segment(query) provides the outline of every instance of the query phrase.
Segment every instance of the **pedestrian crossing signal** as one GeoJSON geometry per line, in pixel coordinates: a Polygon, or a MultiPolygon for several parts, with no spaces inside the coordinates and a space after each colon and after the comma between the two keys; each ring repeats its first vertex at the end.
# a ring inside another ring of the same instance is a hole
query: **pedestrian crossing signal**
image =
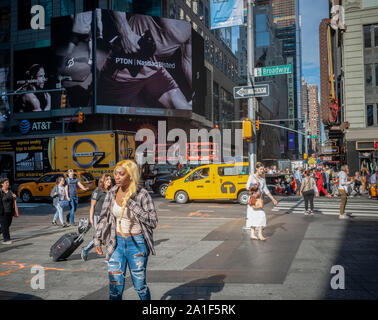
{"type": "Polygon", "coordinates": [[[243,120],[242,125],[243,139],[248,141],[252,139],[253,134],[252,129],[252,121],[248,119],[244,119],[246,120],[243,120]]]}
{"type": "Polygon", "coordinates": [[[66,94],[62,93],[61,95],[61,99],[60,108],[65,108],[66,106],[66,98],[67,98],[66,94]]]}
{"type": "Polygon", "coordinates": [[[78,117],[78,123],[81,124],[84,122],[84,113],[83,112],[79,112],[78,117]]]}

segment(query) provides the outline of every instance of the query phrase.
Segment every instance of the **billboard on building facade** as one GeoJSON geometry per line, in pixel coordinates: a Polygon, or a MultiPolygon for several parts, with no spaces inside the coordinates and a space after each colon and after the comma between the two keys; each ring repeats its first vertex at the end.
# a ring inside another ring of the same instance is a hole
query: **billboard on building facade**
{"type": "Polygon", "coordinates": [[[97,9],[97,27],[101,28],[102,37],[97,42],[97,112],[173,116],[188,116],[192,110],[193,98],[194,93],[192,79],[192,31],[190,23],[185,21],[114,11],[97,9]]]}
{"type": "Polygon", "coordinates": [[[31,49],[18,51],[14,51],[14,84],[15,92],[20,94],[13,97],[13,113],[15,114],[33,112],[38,112],[49,111],[58,106],[60,94],[56,93],[40,92],[41,91],[56,88],[56,77],[54,69],[54,64],[51,59],[52,57],[51,48],[39,48],[35,49],[31,49]]]}
{"type": "Polygon", "coordinates": [[[210,13],[211,17],[210,19],[211,29],[223,28],[242,25],[244,22],[244,0],[210,0],[210,13]]]}
{"type": "MultiPolygon", "coordinates": [[[[94,45],[93,36],[93,12],[89,11],[72,15],[53,18],[51,24],[51,40],[52,58],[54,62],[54,70],[56,74],[58,82],[66,89],[67,95],[67,107],[83,107],[92,106],[93,102],[93,65],[94,61],[93,52],[94,45]]],[[[101,39],[102,35],[101,18],[96,29],[96,38],[101,39]]]]}

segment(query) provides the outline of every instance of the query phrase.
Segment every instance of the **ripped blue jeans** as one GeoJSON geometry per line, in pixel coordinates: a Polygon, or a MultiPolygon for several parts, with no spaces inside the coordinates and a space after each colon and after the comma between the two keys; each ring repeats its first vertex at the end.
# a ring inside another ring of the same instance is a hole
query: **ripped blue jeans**
{"type": "Polygon", "coordinates": [[[146,283],[146,270],[149,252],[144,239],[143,234],[136,236],[122,237],[117,234],[117,245],[115,250],[111,256],[108,262],[109,288],[109,300],[122,300],[122,296],[124,288],[126,273],[126,269],[128,264],[134,288],[142,301],[143,300],[150,300],[151,298],[149,289],[146,283]]]}

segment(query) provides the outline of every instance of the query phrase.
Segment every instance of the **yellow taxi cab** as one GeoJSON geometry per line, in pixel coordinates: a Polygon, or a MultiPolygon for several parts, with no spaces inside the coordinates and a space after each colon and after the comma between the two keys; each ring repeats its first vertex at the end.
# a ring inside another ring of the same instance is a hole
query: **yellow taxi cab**
{"type": "MultiPolygon", "coordinates": [[[[51,191],[56,183],[56,179],[60,176],[63,176],[65,179],[68,176],[66,172],[51,172],[45,174],[36,181],[24,183],[19,185],[17,192],[18,197],[24,202],[29,202],[35,199],[43,199],[50,198],[51,191]]],[[[84,186],[89,188],[89,190],[85,191],[78,187],[78,198],[89,197],[96,188],[96,182],[93,176],[89,172],[83,171],[76,171],[74,175],[76,178],[77,176],[79,180],[84,186]]]]}
{"type": "Polygon", "coordinates": [[[183,204],[191,200],[236,200],[243,205],[248,203],[249,193],[246,189],[246,185],[249,175],[249,164],[246,162],[226,164],[213,164],[203,165],[191,171],[186,175],[180,179],[174,180],[170,183],[165,193],[165,198],[169,200],[174,200],[178,203],[183,204]]]}

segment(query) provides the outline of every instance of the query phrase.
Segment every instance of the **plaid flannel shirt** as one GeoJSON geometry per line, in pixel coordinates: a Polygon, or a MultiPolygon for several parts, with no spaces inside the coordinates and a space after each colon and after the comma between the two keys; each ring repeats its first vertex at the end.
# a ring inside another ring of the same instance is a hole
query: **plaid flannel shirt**
{"type": "MultiPolygon", "coordinates": [[[[106,256],[106,260],[109,260],[117,245],[116,219],[112,212],[112,210],[119,186],[114,186],[106,195],[94,235],[94,243],[95,247],[104,245],[104,252],[106,256]],[[105,239],[101,240],[102,232],[106,224],[108,214],[110,214],[109,221],[111,225],[110,233],[107,233],[105,239]]],[[[153,201],[147,190],[143,188],[138,190],[136,195],[129,199],[127,206],[128,209],[132,212],[139,223],[148,248],[151,253],[155,255],[153,236],[153,229],[156,228],[158,220],[157,215],[153,201]]]]}

